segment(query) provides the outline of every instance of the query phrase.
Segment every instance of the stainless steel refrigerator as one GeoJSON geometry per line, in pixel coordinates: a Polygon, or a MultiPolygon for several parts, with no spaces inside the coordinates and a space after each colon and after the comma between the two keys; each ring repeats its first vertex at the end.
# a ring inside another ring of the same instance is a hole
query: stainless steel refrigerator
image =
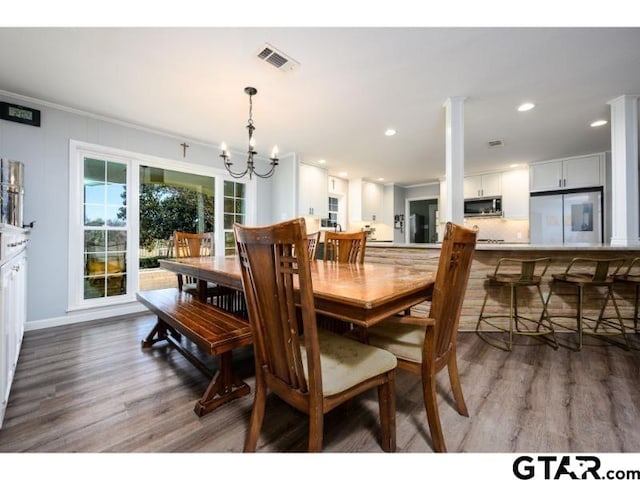
{"type": "Polygon", "coordinates": [[[589,188],[572,190],[565,192],[549,192],[532,193],[530,199],[530,243],[535,244],[555,244],[576,245],[599,244],[603,242],[603,215],[602,188],[589,188]]]}

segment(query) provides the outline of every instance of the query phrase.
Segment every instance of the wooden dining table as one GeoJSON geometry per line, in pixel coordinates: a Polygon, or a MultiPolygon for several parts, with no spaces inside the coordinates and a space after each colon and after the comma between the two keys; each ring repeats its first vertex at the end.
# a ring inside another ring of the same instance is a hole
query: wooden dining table
{"type": "MultiPolygon", "coordinates": [[[[368,327],[390,316],[403,311],[428,299],[435,280],[435,272],[400,265],[378,263],[353,264],[316,261],[310,263],[316,313],[364,327],[368,327]]],[[[160,260],[160,266],[166,270],[198,278],[199,297],[206,299],[207,282],[243,291],[238,256],[214,256],[212,257],[195,257],[160,260]]]]}

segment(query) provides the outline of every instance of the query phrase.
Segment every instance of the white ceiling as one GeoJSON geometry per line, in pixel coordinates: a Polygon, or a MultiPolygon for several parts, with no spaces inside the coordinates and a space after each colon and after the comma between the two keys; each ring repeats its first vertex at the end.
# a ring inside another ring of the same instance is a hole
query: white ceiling
{"type": "Polygon", "coordinates": [[[347,171],[350,178],[362,177],[409,185],[427,182],[444,174],[444,101],[451,96],[465,96],[465,169],[467,173],[504,168],[513,163],[523,163],[610,149],[610,126],[590,128],[591,121],[609,118],[608,101],[622,94],[640,94],[640,28],[213,28],[0,28],[0,89],[173,133],[190,140],[216,144],[224,141],[237,151],[245,150],[248,97],[242,92],[246,85],[258,88],[253,109],[258,150],[266,154],[276,142],[281,153],[297,152],[306,163],[324,158],[331,173],[347,171]],[[286,74],[258,60],[256,54],[267,41],[302,64],[299,68],[286,74]],[[538,105],[531,112],[519,113],[515,108],[526,100],[538,105]],[[489,150],[487,141],[502,139],[505,146],[489,150]],[[399,133],[390,139],[382,134],[387,127],[394,127],[399,133]]]}

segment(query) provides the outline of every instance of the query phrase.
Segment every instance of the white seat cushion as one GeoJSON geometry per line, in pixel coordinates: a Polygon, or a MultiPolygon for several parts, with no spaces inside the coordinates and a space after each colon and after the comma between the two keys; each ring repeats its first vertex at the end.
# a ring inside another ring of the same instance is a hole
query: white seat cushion
{"type": "Polygon", "coordinates": [[[390,321],[383,321],[372,327],[367,330],[367,336],[370,344],[388,351],[392,353],[399,358],[417,363],[422,363],[422,351],[425,335],[425,327],[406,324],[401,324],[390,321]]]}
{"type": "MultiPolygon", "coordinates": [[[[394,369],[397,365],[397,361],[394,355],[386,351],[367,345],[318,328],[319,345],[322,374],[322,386],[324,396],[330,396],[342,392],[367,379],[394,369]]],[[[308,379],[306,350],[304,346],[304,338],[300,339],[303,366],[306,378],[308,379]]]]}

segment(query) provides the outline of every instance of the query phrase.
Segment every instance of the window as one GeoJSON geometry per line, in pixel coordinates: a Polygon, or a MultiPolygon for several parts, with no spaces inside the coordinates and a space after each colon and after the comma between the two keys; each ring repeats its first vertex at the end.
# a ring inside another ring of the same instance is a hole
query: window
{"type": "Polygon", "coordinates": [[[255,202],[257,188],[255,184],[231,180],[224,170],[208,166],[167,159],[71,140],[69,151],[69,229],[68,311],[135,302],[135,293],[139,290],[175,286],[175,275],[158,268],[158,259],[171,255],[170,237],[175,230],[197,233],[213,232],[211,249],[218,255],[236,253],[232,227],[234,222],[251,225],[257,216],[255,202]]]}
{"type": "Polygon", "coordinates": [[[242,183],[224,180],[224,227],[225,255],[235,254],[236,250],[235,240],[233,230],[233,223],[246,224],[246,185],[242,183]]]}
{"type": "Polygon", "coordinates": [[[338,224],[339,208],[339,198],[330,196],[328,200],[328,227],[334,227],[338,224]]]}

